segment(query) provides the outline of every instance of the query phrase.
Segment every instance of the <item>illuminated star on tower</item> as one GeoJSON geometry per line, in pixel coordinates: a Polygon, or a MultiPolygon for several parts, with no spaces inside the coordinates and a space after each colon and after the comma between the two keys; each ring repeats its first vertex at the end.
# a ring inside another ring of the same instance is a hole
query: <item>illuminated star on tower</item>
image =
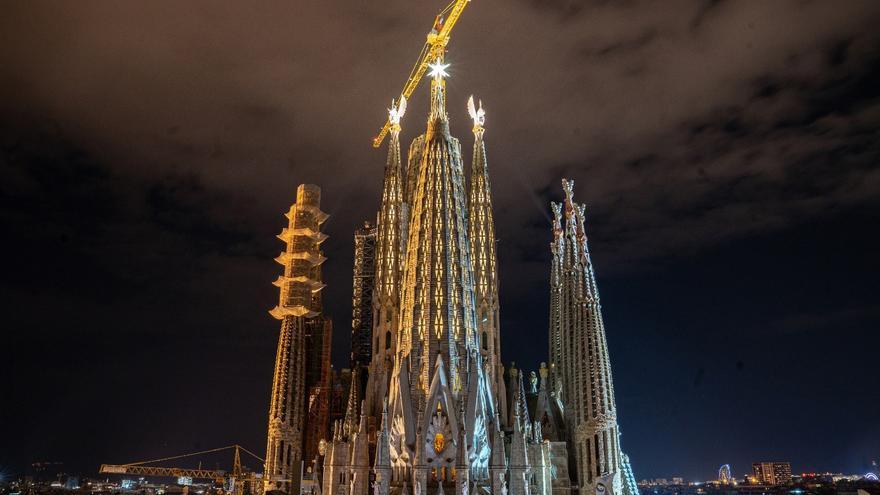
{"type": "Polygon", "coordinates": [[[432,64],[428,64],[429,70],[430,68],[429,75],[435,78],[441,78],[450,77],[446,70],[451,64],[443,64],[439,59],[432,64]]]}

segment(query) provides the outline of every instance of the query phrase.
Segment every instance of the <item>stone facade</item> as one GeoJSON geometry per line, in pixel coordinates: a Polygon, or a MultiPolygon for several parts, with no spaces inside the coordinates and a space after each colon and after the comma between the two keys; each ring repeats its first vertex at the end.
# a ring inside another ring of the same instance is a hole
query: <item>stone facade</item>
{"type": "MultiPolygon", "coordinates": [[[[550,370],[551,395],[562,411],[561,422],[555,426],[563,429],[572,471],[573,487],[581,493],[638,495],[628,458],[620,451],[620,439],[613,383],[598,288],[586,236],[586,206],[575,202],[573,196],[574,182],[563,179],[564,203],[552,203],[553,221],[550,310],[550,370]]],[[[542,376],[548,374],[542,368],[542,376]]]]}
{"type": "Polygon", "coordinates": [[[637,495],[627,457],[620,452],[613,384],[595,278],[586,242],[584,206],[573,202],[572,182],[564,181],[565,204],[554,204],[551,280],[550,363],[531,373],[502,365],[495,230],[485,141],[484,112],[469,101],[474,137],[473,156],[467,179],[459,141],[451,135],[445,104],[445,79],[436,75],[431,82],[431,103],[426,132],[413,140],[405,162],[400,153],[400,118],[406,109],[404,100],[391,109],[389,145],[376,233],[371,352],[363,401],[355,373],[344,420],[336,423],[323,460],[323,495],[455,494],[568,495],[637,495]]]}

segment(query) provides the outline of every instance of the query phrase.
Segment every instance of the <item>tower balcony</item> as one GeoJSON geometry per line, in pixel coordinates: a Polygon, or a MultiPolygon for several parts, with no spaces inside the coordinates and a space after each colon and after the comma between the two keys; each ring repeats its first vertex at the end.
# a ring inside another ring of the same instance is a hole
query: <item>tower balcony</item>
{"type": "Polygon", "coordinates": [[[293,237],[302,236],[312,239],[316,244],[320,244],[329,237],[328,235],[310,228],[284,228],[281,233],[277,235],[279,239],[288,243],[292,241],[293,237]]]}
{"type": "Polygon", "coordinates": [[[322,211],[316,206],[305,204],[296,204],[291,207],[289,212],[284,215],[290,220],[295,220],[297,209],[310,213],[314,217],[317,224],[321,225],[330,215],[322,211]]]}
{"type": "Polygon", "coordinates": [[[279,256],[275,258],[276,262],[286,267],[291,260],[304,260],[308,262],[313,266],[321,265],[327,258],[319,254],[308,252],[293,252],[295,253],[282,252],[279,256]]]}
{"type": "Polygon", "coordinates": [[[289,283],[294,283],[306,285],[312,293],[318,292],[327,285],[323,283],[304,276],[289,277],[279,276],[276,280],[272,282],[273,285],[280,288],[288,286],[289,283]]]}
{"type": "Polygon", "coordinates": [[[320,313],[301,305],[289,306],[283,306],[278,305],[269,311],[270,315],[279,320],[283,319],[288,316],[303,317],[311,318],[318,315],[320,313]]]}

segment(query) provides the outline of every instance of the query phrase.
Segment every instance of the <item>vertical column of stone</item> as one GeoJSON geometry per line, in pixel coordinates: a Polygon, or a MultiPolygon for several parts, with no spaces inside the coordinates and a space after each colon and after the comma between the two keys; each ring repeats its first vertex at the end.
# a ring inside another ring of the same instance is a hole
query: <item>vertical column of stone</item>
{"type": "MultiPolygon", "coordinates": [[[[484,361],[489,364],[488,368],[494,396],[503,401],[503,370],[500,358],[500,330],[498,282],[495,231],[491,192],[484,138],[484,113],[481,103],[478,111],[475,107],[471,96],[469,107],[473,119],[474,147],[471,167],[468,212],[469,237],[474,275],[474,289],[476,304],[477,332],[476,340],[484,361]]],[[[504,411],[504,403],[499,405],[504,411]]]]}
{"type": "Polygon", "coordinates": [[[565,198],[565,249],[570,250],[563,257],[563,276],[561,305],[569,307],[561,309],[560,339],[564,350],[559,354],[563,363],[563,397],[566,409],[566,426],[577,469],[577,480],[582,491],[592,493],[600,484],[613,495],[623,490],[621,458],[612,375],[598,289],[588,245],[585,227],[586,214],[584,205],[575,203],[573,197],[573,182],[564,180],[565,198]]]}
{"type": "Polygon", "coordinates": [[[376,230],[375,265],[375,281],[372,303],[372,357],[367,382],[367,414],[374,418],[379,414],[383,399],[387,394],[393,361],[397,353],[400,338],[398,334],[400,305],[402,249],[404,225],[407,221],[403,190],[404,180],[402,173],[399,139],[400,119],[407,108],[404,100],[391,109],[389,118],[392,123],[387,158],[384,175],[382,197],[376,230]]]}

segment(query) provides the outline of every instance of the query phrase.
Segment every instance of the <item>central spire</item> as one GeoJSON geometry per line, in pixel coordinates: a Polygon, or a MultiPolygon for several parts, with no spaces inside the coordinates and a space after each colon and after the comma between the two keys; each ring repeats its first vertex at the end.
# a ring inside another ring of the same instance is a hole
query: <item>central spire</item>
{"type": "Polygon", "coordinates": [[[447,117],[445,105],[445,78],[450,76],[446,70],[450,64],[444,63],[444,59],[442,53],[436,57],[434,62],[428,66],[430,70],[429,75],[432,79],[431,84],[431,105],[429,119],[429,124],[437,120],[447,122],[447,117]]]}
{"type": "Polygon", "coordinates": [[[440,53],[431,65],[431,105],[426,134],[423,140],[416,140],[418,165],[408,173],[417,173],[414,183],[402,288],[400,331],[402,335],[402,353],[410,356],[414,380],[413,391],[427,392],[436,361],[441,354],[448,365],[448,380],[455,394],[463,388],[461,378],[465,372],[467,351],[476,350],[475,337],[476,326],[473,278],[467,223],[467,207],[460,142],[450,134],[445,105],[445,79],[447,66],[440,53]]]}

